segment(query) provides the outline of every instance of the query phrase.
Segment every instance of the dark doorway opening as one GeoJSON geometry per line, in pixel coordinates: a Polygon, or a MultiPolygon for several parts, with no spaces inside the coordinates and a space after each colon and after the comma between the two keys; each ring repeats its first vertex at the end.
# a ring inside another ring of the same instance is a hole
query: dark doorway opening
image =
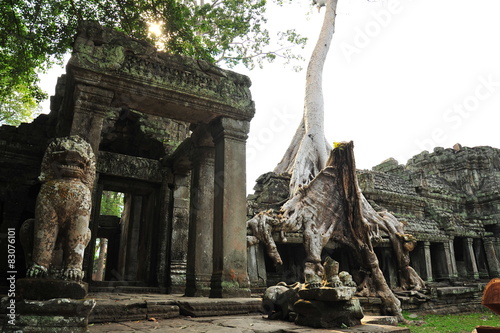
{"type": "Polygon", "coordinates": [[[86,275],[91,277],[90,281],[94,291],[105,291],[116,288],[157,287],[158,283],[156,271],[157,267],[158,241],[159,195],[159,184],[152,183],[130,179],[106,176],[100,176],[93,203],[94,207],[91,226],[92,234],[91,242],[87,248],[87,257],[88,262],[86,275]]]}

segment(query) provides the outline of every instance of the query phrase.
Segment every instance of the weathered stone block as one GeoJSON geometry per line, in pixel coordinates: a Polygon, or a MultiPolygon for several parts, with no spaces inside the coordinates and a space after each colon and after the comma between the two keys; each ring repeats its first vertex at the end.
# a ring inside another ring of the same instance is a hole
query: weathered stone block
{"type": "MultiPolygon", "coordinates": [[[[16,302],[16,314],[15,319],[9,317],[5,322],[2,332],[31,332],[33,333],[50,332],[59,333],[57,332],[74,333],[87,332],[88,318],[96,303],[93,299],[78,300],[65,298],[52,299],[40,301],[36,300],[20,300],[16,302]]],[[[8,298],[3,298],[1,304],[3,308],[8,298]]]]}
{"type": "Polygon", "coordinates": [[[86,317],[75,317],[55,316],[33,315],[20,315],[17,324],[23,327],[36,327],[41,325],[44,327],[79,327],[86,326],[88,321],[86,317]]]}
{"type": "Polygon", "coordinates": [[[147,306],[145,302],[137,302],[133,301],[121,302],[118,307],[115,300],[99,300],[94,311],[91,316],[91,322],[125,321],[134,320],[146,320],[148,311],[147,306]]]}
{"type": "Polygon", "coordinates": [[[21,300],[16,302],[16,307],[17,313],[26,315],[33,314],[39,315],[39,314],[59,316],[78,316],[81,314],[89,313],[95,307],[95,300],[91,299],[86,299],[80,300],[64,298],[53,299],[40,301],[34,300],[21,300]]]}
{"type": "Polygon", "coordinates": [[[216,316],[229,315],[242,314],[261,311],[261,303],[260,299],[241,298],[225,299],[215,299],[207,300],[200,298],[198,299],[190,299],[179,301],[178,304],[182,315],[199,317],[206,316],[216,316]]]}
{"type": "Polygon", "coordinates": [[[339,301],[346,301],[351,299],[354,294],[355,288],[349,287],[337,287],[335,288],[324,287],[317,289],[303,289],[299,290],[299,294],[300,298],[307,300],[314,300],[334,302],[339,301]]]}
{"type": "Polygon", "coordinates": [[[17,295],[19,299],[38,300],[47,300],[57,298],[84,299],[88,292],[88,287],[87,283],[67,280],[46,279],[34,278],[24,278],[16,280],[16,286],[18,291],[17,295]]]}
{"type": "Polygon", "coordinates": [[[294,309],[297,314],[297,317],[295,321],[296,324],[317,328],[336,328],[356,326],[361,324],[361,320],[364,315],[359,300],[355,299],[343,302],[310,301],[301,299],[294,304],[294,309]]]}
{"type": "Polygon", "coordinates": [[[157,319],[162,318],[166,319],[168,318],[172,318],[180,316],[180,311],[179,306],[175,304],[171,301],[146,301],[147,315],[148,319],[152,317],[157,319]]]}

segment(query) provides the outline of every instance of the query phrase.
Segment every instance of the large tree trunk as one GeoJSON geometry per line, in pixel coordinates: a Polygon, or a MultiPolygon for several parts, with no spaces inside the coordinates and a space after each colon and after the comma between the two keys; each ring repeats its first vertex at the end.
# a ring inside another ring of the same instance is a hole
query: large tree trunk
{"type": "Polygon", "coordinates": [[[351,264],[358,267],[357,272],[351,272],[359,285],[358,294],[366,296],[379,296],[383,301],[385,313],[395,315],[402,320],[400,303],[387,284],[379,265],[373,246],[372,239],[381,239],[380,230],[385,231],[389,236],[396,256],[402,289],[420,290],[425,284],[418,275],[409,265],[409,251],[415,242],[410,235],[405,235],[402,224],[393,216],[387,212],[377,213],[366,200],[362,194],[358,184],[352,142],[341,144],[332,150],[325,168],[307,185],[300,187],[284,205],[278,213],[270,211],[262,212],[247,222],[255,238],[266,244],[270,256],[276,264],[281,264],[281,259],[272,236],[272,232],[295,232],[303,229],[303,239],[306,252],[306,260],[304,271],[306,282],[318,280],[323,274],[323,268],[321,262],[321,254],[324,247],[330,240],[351,249],[356,262],[351,264]]]}
{"type": "Polygon", "coordinates": [[[326,139],[324,133],[324,105],[322,87],[322,76],[324,64],[329,50],[333,34],[334,34],[337,0],[328,0],[326,3],[326,10],[323,23],[319,37],[310,59],[306,75],[306,81],[303,118],[294,136],[290,145],[282,159],[273,172],[280,174],[286,173],[291,175],[290,189],[292,194],[300,185],[308,184],[321,170],[324,166],[331,148],[326,139]]]}
{"type": "Polygon", "coordinates": [[[337,188],[337,199],[341,208],[338,215],[333,217],[338,222],[331,239],[340,243],[344,243],[353,247],[359,255],[357,257],[361,259],[360,266],[360,272],[369,272],[365,276],[360,289],[368,289],[369,286],[373,286],[374,290],[364,290],[369,294],[375,292],[382,300],[385,307],[384,311],[390,314],[397,315],[402,321],[400,302],[389,287],[380,268],[378,260],[373,248],[372,239],[375,229],[372,221],[366,218],[369,213],[373,220],[377,219],[372,215],[373,209],[370,205],[362,205],[365,200],[360,190],[357,179],[354,155],[353,150],[353,142],[341,144],[333,150],[327,163],[326,171],[332,172],[337,188]]]}
{"type": "Polygon", "coordinates": [[[273,172],[280,174],[291,174],[290,191],[291,198],[284,204],[279,212],[271,211],[261,212],[247,222],[253,233],[248,243],[263,242],[266,246],[269,255],[277,265],[283,262],[272,236],[273,232],[292,232],[303,231],[303,241],[307,257],[304,269],[305,282],[318,281],[323,274],[321,252],[330,239],[351,249],[358,267],[358,272],[351,272],[359,284],[358,293],[364,295],[378,296],[382,299],[386,313],[396,315],[402,321],[400,303],[387,284],[380,267],[373,248],[372,239],[380,239],[379,231],[383,230],[388,234],[395,252],[400,276],[400,284],[403,289],[420,290],[425,284],[409,265],[409,252],[414,244],[412,237],[404,234],[402,225],[388,212],[377,213],[366,200],[360,190],[357,181],[352,142],[341,144],[332,151],[324,136],[324,112],[322,88],[322,77],[323,67],[334,31],[337,0],[326,0],[326,12],[320,35],[307,69],[306,90],[303,118],[285,155],[273,172]]]}

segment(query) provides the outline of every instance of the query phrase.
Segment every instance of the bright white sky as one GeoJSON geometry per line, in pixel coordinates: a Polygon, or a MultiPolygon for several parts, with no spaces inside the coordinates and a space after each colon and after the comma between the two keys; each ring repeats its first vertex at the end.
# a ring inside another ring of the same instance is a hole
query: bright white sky
{"type": "MultiPolygon", "coordinates": [[[[375,2],[364,0],[339,0],[336,31],[325,68],[323,88],[325,96],[325,130],[329,142],[354,140],[357,168],[368,169],[392,156],[402,163],[423,150],[431,151],[435,147],[451,147],[456,143],[471,147],[481,145],[500,147],[498,131],[500,120],[500,0],[379,0],[375,2]]],[[[305,77],[305,71],[296,73],[280,64],[272,64],[250,72],[240,68],[235,71],[249,75],[253,83],[251,90],[256,106],[256,114],[251,126],[247,148],[247,189],[251,193],[256,178],[261,174],[273,170],[288,146],[302,115],[305,77]]],[[[271,10],[268,22],[278,29],[294,28],[311,39],[304,56],[308,58],[321,26],[323,14],[311,9],[309,0],[271,10]]],[[[53,95],[55,81],[45,81],[48,92],[53,95]]]]}

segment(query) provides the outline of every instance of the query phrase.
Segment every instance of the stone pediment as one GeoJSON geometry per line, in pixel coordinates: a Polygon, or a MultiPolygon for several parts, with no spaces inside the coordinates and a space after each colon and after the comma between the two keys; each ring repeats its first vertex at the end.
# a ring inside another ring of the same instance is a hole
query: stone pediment
{"type": "Polygon", "coordinates": [[[104,28],[93,22],[83,22],[76,37],[72,56],[68,63],[68,69],[74,81],[114,91],[112,106],[119,107],[123,105],[144,110],[151,114],[194,123],[200,122],[207,123],[217,117],[222,116],[248,121],[253,117],[255,108],[250,91],[251,81],[247,76],[224,70],[200,60],[174,55],[159,51],[149,43],[131,38],[110,28],[104,28]]]}

